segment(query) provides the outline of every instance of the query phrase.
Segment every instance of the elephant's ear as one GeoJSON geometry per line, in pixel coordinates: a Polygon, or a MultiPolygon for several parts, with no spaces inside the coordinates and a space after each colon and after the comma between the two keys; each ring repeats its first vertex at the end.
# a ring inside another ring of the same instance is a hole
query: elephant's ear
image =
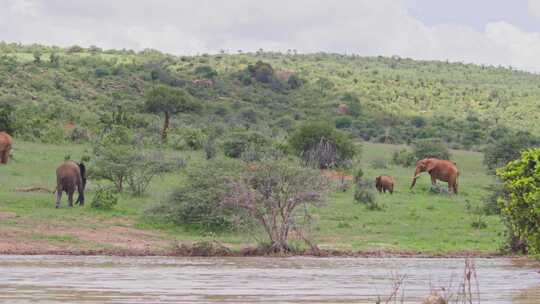
{"type": "Polygon", "coordinates": [[[429,160],[427,163],[426,170],[428,173],[432,171],[436,166],[436,161],[432,160],[429,160]]]}

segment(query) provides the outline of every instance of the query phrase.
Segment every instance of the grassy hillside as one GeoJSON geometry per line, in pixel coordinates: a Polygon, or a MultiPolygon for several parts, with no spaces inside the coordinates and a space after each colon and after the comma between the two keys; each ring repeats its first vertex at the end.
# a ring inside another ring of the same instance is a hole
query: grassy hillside
{"type": "MultiPolygon", "coordinates": [[[[48,252],[92,250],[104,250],[108,252],[144,252],[165,253],[177,242],[184,243],[214,239],[235,248],[256,244],[263,236],[259,233],[246,235],[230,233],[216,234],[206,234],[152,221],[145,217],[146,210],[166,197],[175,186],[182,182],[185,170],[154,180],[147,195],[143,197],[134,197],[126,194],[121,196],[118,206],[112,211],[97,211],[87,205],[83,208],[66,208],[65,196],[60,210],[54,209],[54,197],[51,193],[18,192],[16,188],[39,187],[53,189],[55,185],[55,168],[67,154],[78,160],[84,152],[86,145],[58,145],[17,142],[17,158],[6,166],[0,167],[0,252],[48,252]]],[[[462,251],[496,252],[503,242],[503,228],[498,216],[485,216],[486,229],[476,229],[471,226],[473,218],[466,205],[477,206],[485,192],[484,186],[491,181],[481,164],[482,155],[475,152],[453,151],[454,158],[461,168],[460,195],[450,196],[429,194],[429,177],[425,174],[412,192],[408,188],[414,168],[391,167],[387,169],[373,169],[370,164],[375,160],[390,160],[392,152],[401,146],[378,144],[365,144],[362,165],[368,178],[381,174],[389,174],[396,177],[398,187],[393,195],[378,195],[378,199],[387,207],[382,211],[371,211],[353,202],[353,191],[333,194],[326,206],[313,210],[316,221],[314,236],[321,248],[348,250],[378,250],[435,253],[448,253],[462,251]]],[[[191,152],[183,155],[188,159],[188,164],[203,161],[202,152],[191,152]]],[[[87,202],[91,201],[98,186],[95,181],[90,181],[87,202]]]]}
{"type": "Polygon", "coordinates": [[[183,128],[194,128],[208,134],[218,129],[227,134],[236,130],[256,130],[278,139],[285,137],[300,121],[317,119],[331,121],[355,137],[374,142],[406,143],[423,138],[441,138],[456,148],[479,149],[509,132],[519,130],[539,134],[540,126],[534,123],[540,118],[540,76],[507,68],[414,60],[395,57],[365,57],[330,54],[280,54],[266,52],[189,56],[173,56],[150,50],[140,52],[73,47],[67,49],[34,45],[28,46],[0,43],[0,103],[14,106],[12,128],[17,136],[23,139],[54,143],[66,141],[86,141],[100,131],[109,114],[120,105],[131,115],[131,130],[150,140],[157,137],[163,117],[146,113],[143,109],[144,93],[158,83],[185,89],[203,106],[203,111],[193,114],[179,114],[172,118],[173,133],[181,137],[183,128]],[[248,67],[259,61],[269,63],[273,69],[272,79],[264,82],[250,76],[248,67]],[[349,110],[339,114],[339,105],[345,105],[349,110]],[[297,77],[292,84],[287,77],[292,74],[297,77]],[[210,83],[192,81],[211,79],[210,83]]]}

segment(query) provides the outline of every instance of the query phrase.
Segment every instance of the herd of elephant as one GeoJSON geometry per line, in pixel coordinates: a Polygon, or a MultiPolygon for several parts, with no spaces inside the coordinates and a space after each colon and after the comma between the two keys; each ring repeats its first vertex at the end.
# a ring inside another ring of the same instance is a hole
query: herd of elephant
{"type": "MultiPolygon", "coordinates": [[[[69,207],[73,206],[73,196],[76,190],[78,193],[78,197],[75,203],[80,205],[84,205],[84,192],[86,184],[86,169],[84,163],[77,163],[73,161],[65,161],[56,169],[57,185],[55,190],[56,196],[56,208],[60,208],[60,203],[63,191],[67,193],[69,207]]],[[[418,161],[417,160],[415,174],[411,186],[413,188],[419,175],[423,172],[428,172],[431,177],[432,184],[435,185],[437,180],[444,181],[448,183],[449,190],[457,194],[458,192],[458,181],[459,172],[455,163],[447,160],[443,160],[435,158],[426,158],[418,161]]],[[[12,144],[12,139],[10,135],[5,132],[0,132],[0,164],[6,164],[11,156],[12,144]]],[[[386,176],[378,176],[375,181],[375,185],[378,191],[382,193],[388,192],[393,193],[395,184],[394,177],[386,176]]]]}
{"type": "MultiPolygon", "coordinates": [[[[415,185],[417,179],[422,172],[428,172],[431,177],[432,184],[435,185],[437,180],[448,182],[448,187],[450,192],[458,193],[458,182],[459,172],[456,163],[451,161],[434,158],[425,158],[416,162],[416,168],[412,183],[410,187],[412,189],[415,185]]],[[[388,192],[392,194],[395,186],[395,181],[393,177],[385,175],[376,177],[375,184],[377,190],[382,193],[388,192]]]]}

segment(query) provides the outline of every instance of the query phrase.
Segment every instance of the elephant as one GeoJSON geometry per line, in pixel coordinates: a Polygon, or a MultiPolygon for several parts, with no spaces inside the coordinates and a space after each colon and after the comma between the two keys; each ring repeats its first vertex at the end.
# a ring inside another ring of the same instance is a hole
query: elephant
{"type": "Polygon", "coordinates": [[[57,177],[56,200],[56,208],[60,208],[60,203],[63,191],[67,192],[68,198],[69,207],[73,207],[73,195],[76,189],[79,195],[76,202],[81,206],[85,205],[84,204],[84,192],[86,184],[86,166],[82,163],[77,163],[73,161],[66,161],[57,168],[56,173],[57,177]]]}
{"type": "Polygon", "coordinates": [[[12,138],[8,133],[4,132],[0,132],[0,164],[7,164],[9,160],[12,147],[12,138]]]}
{"type": "Polygon", "coordinates": [[[456,194],[458,194],[458,182],[459,172],[456,163],[447,160],[443,160],[435,158],[426,158],[416,162],[416,168],[412,183],[410,188],[412,189],[415,185],[417,179],[421,173],[426,171],[430,174],[431,178],[432,184],[435,185],[437,180],[446,181],[448,184],[449,191],[452,191],[456,194]]]}
{"type": "Polygon", "coordinates": [[[387,191],[391,194],[393,194],[393,191],[395,182],[393,178],[394,177],[382,175],[384,176],[380,176],[376,177],[375,181],[375,185],[377,189],[380,193],[386,193],[387,191]]]}

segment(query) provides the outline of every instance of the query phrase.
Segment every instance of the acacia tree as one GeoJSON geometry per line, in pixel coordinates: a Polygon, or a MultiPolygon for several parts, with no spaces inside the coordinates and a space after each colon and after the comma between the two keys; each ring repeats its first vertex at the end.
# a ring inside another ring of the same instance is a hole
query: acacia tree
{"type": "Polygon", "coordinates": [[[304,229],[310,222],[309,205],[317,205],[325,202],[328,189],[328,181],[315,170],[306,168],[280,160],[272,160],[259,163],[248,168],[240,178],[229,181],[228,186],[229,190],[223,200],[224,204],[245,209],[250,217],[259,223],[266,233],[271,243],[270,252],[288,252],[292,251],[289,241],[289,237],[293,233],[314,248],[304,229]]]}
{"type": "Polygon", "coordinates": [[[169,128],[171,115],[183,112],[197,112],[201,110],[201,105],[195,101],[194,101],[192,96],[182,89],[177,89],[162,85],[160,85],[151,89],[146,95],[145,107],[148,112],[155,113],[164,113],[165,117],[164,123],[161,136],[163,142],[166,142],[167,138],[167,132],[169,128]]]}

